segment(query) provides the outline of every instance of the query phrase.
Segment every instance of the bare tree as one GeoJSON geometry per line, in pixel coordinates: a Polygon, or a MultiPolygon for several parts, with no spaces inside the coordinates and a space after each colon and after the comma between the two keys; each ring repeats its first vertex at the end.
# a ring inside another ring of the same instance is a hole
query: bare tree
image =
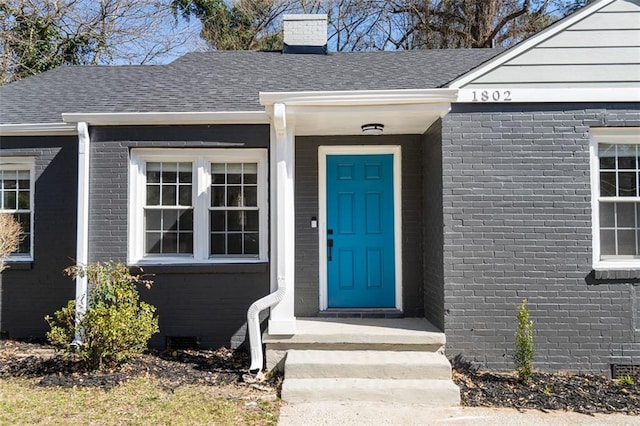
{"type": "Polygon", "coordinates": [[[281,48],[282,44],[281,23],[283,14],[292,11],[293,0],[239,0],[228,2],[221,0],[172,0],[171,4],[175,14],[189,21],[192,16],[196,17],[202,24],[200,35],[213,50],[271,50],[281,48]]]}
{"type": "Polygon", "coordinates": [[[185,44],[189,39],[189,32],[182,26],[177,26],[169,4],[160,0],[1,0],[0,8],[0,84],[4,84],[66,64],[139,64],[151,62],[160,57],[165,59],[167,54],[185,44]]]}

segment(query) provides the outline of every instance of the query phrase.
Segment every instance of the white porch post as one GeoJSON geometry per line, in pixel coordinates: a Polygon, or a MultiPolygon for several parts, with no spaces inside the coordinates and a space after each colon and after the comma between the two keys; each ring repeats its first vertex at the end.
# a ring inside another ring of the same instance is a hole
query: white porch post
{"type": "MultiPolygon", "coordinates": [[[[77,240],[76,265],[87,265],[88,261],[88,228],[89,206],[89,173],[90,151],[90,139],[88,130],[88,126],[86,122],[77,122],[78,140],[78,171],[77,240]]],[[[88,286],[87,277],[76,277],[76,323],[81,321],[86,311],[88,286]]],[[[73,343],[78,344],[82,343],[82,331],[77,329],[74,341],[73,343]]]]}
{"type": "Polygon", "coordinates": [[[279,286],[285,285],[286,291],[283,299],[271,309],[269,324],[269,334],[282,335],[291,335],[296,333],[296,323],[294,313],[295,236],[294,176],[295,160],[295,139],[293,123],[287,122],[285,105],[277,102],[273,107],[271,134],[271,223],[271,255],[272,263],[271,286],[273,292],[279,286]]]}

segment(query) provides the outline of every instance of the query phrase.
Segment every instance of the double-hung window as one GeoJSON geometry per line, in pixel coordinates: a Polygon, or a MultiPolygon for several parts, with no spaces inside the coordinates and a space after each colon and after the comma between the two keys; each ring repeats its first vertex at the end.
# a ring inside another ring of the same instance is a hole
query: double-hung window
{"type": "Polygon", "coordinates": [[[21,226],[21,234],[18,249],[9,256],[9,261],[26,261],[33,260],[33,225],[34,175],[34,160],[30,158],[0,158],[0,214],[11,214],[21,226]]]}
{"type": "Polygon", "coordinates": [[[591,142],[593,229],[593,261],[595,269],[609,269],[640,268],[640,128],[595,128],[590,131],[592,138],[591,142]]]}
{"type": "Polygon", "coordinates": [[[265,149],[134,149],[131,153],[130,184],[129,241],[129,263],[213,263],[265,261],[267,256],[267,155],[265,149]]]}

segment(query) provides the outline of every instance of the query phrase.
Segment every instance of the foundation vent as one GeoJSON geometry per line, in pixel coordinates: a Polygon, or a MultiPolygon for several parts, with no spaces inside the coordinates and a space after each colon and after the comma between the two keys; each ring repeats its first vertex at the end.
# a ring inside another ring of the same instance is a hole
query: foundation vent
{"type": "Polygon", "coordinates": [[[199,344],[198,339],[194,336],[166,336],[165,343],[166,349],[174,349],[178,350],[189,349],[199,349],[199,344]]]}
{"type": "Polygon", "coordinates": [[[640,365],[635,365],[625,364],[627,365],[619,364],[612,364],[612,379],[618,379],[624,377],[631,377],[637,380],[640,380],[640,365]]]}

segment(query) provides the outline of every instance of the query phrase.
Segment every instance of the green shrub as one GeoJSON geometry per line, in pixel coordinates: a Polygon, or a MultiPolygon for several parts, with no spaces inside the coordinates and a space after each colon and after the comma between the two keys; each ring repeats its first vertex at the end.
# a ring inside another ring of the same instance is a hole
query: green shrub
{"type": "Polygon", "coordinates": [[[517,328],[515,336],[515,353],[514,357],[515,367],[520,381],[527,384],[531,382],[533,368],[534,350],[534,344],[533,340],[534,328],[533,321],[530,320],[529,311],[527,307],[527,300],[524,298],[522,304],[518,305],[517,322],[517,328]]]}
{"type": "Polygon", "coordinates": [[[97,369],[112,368],[143,352],[151,336],[159,331],[155,307],[139,300],[139,295],[136,285],[142,284],[149,288],[153,282],[138,275],[132,275],[126,265],[119,263],[107,262],[67,268],[64,272],[75,278],[86,276],[89,283],[88,304],[85,315],[76,324],[75,300],[70,300],[67,305],[46,318],[51,328],[46,335],[51,344],[63,350],[67,354],[76,354],[83,362],[86,368],[93,370],[97,369]],[[71,345],[77,331],[82,338],[79,345],[71,345]]]}

